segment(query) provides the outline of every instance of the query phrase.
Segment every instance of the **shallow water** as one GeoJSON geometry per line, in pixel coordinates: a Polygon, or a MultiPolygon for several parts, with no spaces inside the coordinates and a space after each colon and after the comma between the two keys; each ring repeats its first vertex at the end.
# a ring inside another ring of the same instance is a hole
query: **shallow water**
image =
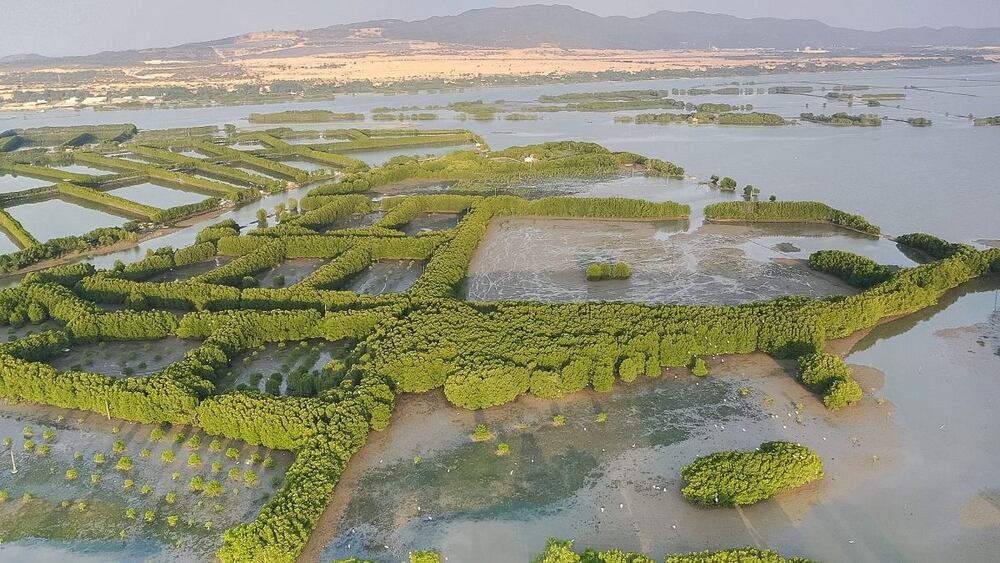
{"type": "Polygon", "coordinates": [[[101,414],[52,408],[2,404],[0,408],[0,435],[12,438],[18,474],[9,473],[9,453],[4,451],[4,465],[0,477],[0,488],[9,492],[11,498],[0,506],[0,561],[24,557],[32,561],[53,561],[58,558],[90,561],[211,561],[219,544],[218,530],[252,519],[265,499],[271,495],[291,461],[291,456],[223,438],[218,451],[211,451],[209,437],[186,428],[168,428],[166,437],[156,442],[149,438],[153,426],[106,420],[101,414]],[[226,475],[233,467],[243,471],[249,467],[243,462],[253,453],[273,457],[274,467],[266,470],[259,463],[252,466],[260,481],[252,487],[229,480],[226,475]],[[224,482],[224,492],[214,499],[188,490],[188,481],[196,475],[224,482]],[[37,445],[35,453],[24,450],[23,427],[30,427],[37,445]],[[134,466],[126,472],[115,467],[121,455],[130,457],[134,466]],[[197,468],[188,465],[188,456],[196,451],[202,462],[197,468]],[[185,441],[197,434],[203,443],[196,449],[185,441]],[[236,461],[223,454],[231,446],[240,452],[236,461]],[[169,449],[177,459],[166,464],[160,456],[169,449]],[[77,470],[78,478],[69,481],[65,475],[69,468],[77,470]],[[138,511],[135,521],[125,517],[128,507],[138,511]],[[155,512],[153,523],[143,521],[147,509],[155,512]],[[177,526],[168,526],[167,516],[180,516],[177,526]],[[174,504],[164,501],[168,491],[177,494],[174,504]],[[51,449],[44,457],[36,451],[44,443],[51,449]],[[122,453],[115,452],[115,441],[121,441],[122,453]],[[104,454],[106,461],[98,464],[96,454],[104,454]],[[31,493],[33,500],[24,502],[22,494],[31,493]],[[213,473],[212,463],[219,463],[219,473],[213,473]],[[47,429],[55,432],[50,438],[42,435],[47,429]],[[142,457],[142,449],[149,449],[149,457],[142,457]],[[125,479],[133,479],[134,485],[126,486],[125,479]],[[148,485],[151,491],[144,494],[141,488],[148,485]],[[100,476],[95,485],[91,474],[100,476]]]}
{"type": "Polygon", "coordinates": [[[322,560],[351,555],[393,560],[414,549],[435,548],[457,561],[527,561],[542,548],[547,537],[577,538],[579,545],[640,550],[659,558],[665,553],[744,545],[760,545],[825,561],[991,561],[998,546],[1000,514],[995,501],[1000,458],[993,444],[998,422],[993,414],[999,389],[1000,314],[991,309],[1000,280],[969,284],[949,294],[941,305],[916,317],[885,323],[859,342],[848,361],[881,369],[857,367],[855,373],[868,395],[858,406],[833,414],[794,381],[784,365],[762,356],[718,358],[710,362],[711,376],[700,381],[683,370],[667,370],[661,379],[617,386],[611,394],[586,392],[553,402],[523,398],[512,404],[475,413],[447,406],[439,393],[402,397],[390,429],[373,437],[346,474],[333,503],[336,513],[318,531],[310,552],[322,560]],[[775,438],[806,443],[824,458],[827,479],[742,510],[704,509],[688,505],[680,495],[679,469],[697,456],[724,449],[749,449],[775,438]],[[472,443],[468,437],[477,423],[485,423],[497,436],[491,443],[472,443]],[[510,443],[511,455],[498,458],[493,451],[499,442],[510,443]],[[557,428],[551,420],[554,414],[564,414],[567,424],[557,428]],[[607,423],[596,422],[599,412],[607,413],[607,423]]]}
{"type": "Polygon", "coordinates": [[[51,168],[73,173],[98,176],[109,174],[104,170],[80,164],[72,164],[66,165],[51,166],[51,168]]]}
{"type": "Polygon", "coordinates": [[[175,268],[154,276],[150,277],[147,281],[158,283],[186,280],[208,272],[224,265],[231,261],[234,257],[222,256],[218,256],[213,259],[201,262],[194,263],[175,268]]]}
{"type": "Polygon", "coordinates": [[[384,212],[373,212],[369,213],[358,213],[349,215],[336,220],[321,232],[328,232],[337,230],[370,226],[376,223],[384,216],[384,212]]]}
{"type": "Polygon", "coordinates": [[[199,202],[205,200],[206,196],[199,194],[145,182],[145,183],[110,190],[108,193],[134,201],[163,209],[199,202]]]}
{"type": "MultiPolygon", "coordinates": [[[[861,84],[873,86],[869,93],[905,92],[908,99],[873,108],[826,102],[822,98],[802,95],[676,96],[692,103],[751,103],[758,109],[796,118],[800,112],[880,113],[894,117],[930,117],[935,125],[924,129],[893,122],[875,128],[837,127],[810,124],[782,127],[650,126],[616,124],[612,113],[547,112],[539,121],[459,121],[452,112],[441,112],[441,120],[416,126],[436,128],[468,128],[483,136],[493,148],[564,139],[587,140],[676,162],[703,180],[714,174],[727,175],[784,199],[817,199],[848,211],[862,214],[892,234],[921,230],[960,241],[997,237],[993,210],[1000,208],[1000,193],[991,188],[993,154],[1000,141],[1000,127],[975,127],[962,115],[1000,115],[1000,64],[941,68],[780,74],[735,78],[755,89],[784,85],[812,85],[820,97],[835,84],[861,84]],[[909,84],[927,89],[904,89],[909,84]]],[[[16,114],[26,127],[75,123],[136,123],[141,129],[233,123],[246,127],[247,113],[307,109],[363,112],[385,105],[439,105],[468,100],[535,100],[539,95],[628,89],[714,87],[734,80],[720,77],[622,83],[618,82],[482,89],[426,94],[340,96],[332,101],[251,106],[107,111],[56,111],[16,114]]],[[[355,157],[379,162],[390,155],[369,156],[354,152],[355,157]]],[[[418,149],[418,153],[433,152],[437,149],[418,149]]]]}
{"type": "Polygon", "coordinates": [[[120,226],[129,221],[128,219],[58,199],[19,205],[6,209],[10,214],[22,224],[27,231],[40,241],[66,236],[79,235],[100,227],[120,226]]]}
{"type": "Polygon", "coordinates": [[[272,343],[242,354],[231,361],[230,374],[220,385],[221,389],[245,387],[275,394],[289,394],[289,373],[298,370],[304,370],[308,372],[320,372],[332,359],[344,357],[350,348],[345,342],[330,342],[322,340],[310,340],[284,345],[272,343]],[[268,383],[272,377],[274,382],[268,383]]]}
{"type": "Polygon", "coordinates": [[[72,347],[47,363],[61,370],[85,371],[118,377],[150,375],[159,371],[168,365],[183,358],[186,352],[196,347],[198,342],[181,340],[173,336],[159,340],[141,343],[135,342],[110,342],[94,344],[80,344],[72,347]]]}
{"type": "Polygon", "coordinates": [[[314,272],[328,260],[322,259],[315,259],[303,258],[285,260],[277,266],[257,275],[260,287],[285,287],[293,285],[297,283],[314,272]]]}
{"type": "Polygon", "coordinates": [[[283,160],[280,162],[289,166],[303,170],[307,172],[313,172],[319,170],[330,170],[331,166],[330,165],[303,160],[283,160]]]}
{"type": "Polygon", "coordinates": [[[899,251],[894,243],[824,226],[796,225],[753,226],[708,225],[689,234],[687,221],[658,222],[624,221],[562,220],[527,218],[495,219],[473,257],[465,287],[470,300],[534,300],[552,302],[619,300],[653,303],[735,304],[789,295],[822,296],[851,294],[853,289],[833,277],[811,271],[804,262],[814,250],[835,248],[855,252],[889,264],[910,265],[914,263],[899,251]],[[601,262],[624,262],[632,268],[632,278],[624,280],[587,281],[585,272],[588,265],[601,262]]]}
{"type": "Polygon", "coordinates": [[[37,179],[21,175],[4,174],[0,173],[0,193],[7,193],[20,191],[50,185],[54,182],[37,179]]]}
{"type": "Polygon", "coordinates": [[[398,293],[407,291],[423,272],[427,261],[407,260],[378,260],[363,271],[350,277],[345,284],[345,289],[356,293],[377,295],[389,293],[398,293]]]}
{"type": "Polygon", "coordinates": [[[421,213],[408,223],[399,227],[399,230],[401,230],[409,236],[414,236],[421,232],[430,231],[440,231],[455,228],[465,213],[421,213]]]}
{"type": "Polygon", "coordinates": [[[446,147],[420,147],[354,152],[343,153],[347,156],[358,159],[372,166],[376,166],[381,165],[395,157],[400,156],[407,156],[420,157],[430,155],[438,156],[459,150],[466,150],[470,148],[469,146],[448,146],[446,147]]]}

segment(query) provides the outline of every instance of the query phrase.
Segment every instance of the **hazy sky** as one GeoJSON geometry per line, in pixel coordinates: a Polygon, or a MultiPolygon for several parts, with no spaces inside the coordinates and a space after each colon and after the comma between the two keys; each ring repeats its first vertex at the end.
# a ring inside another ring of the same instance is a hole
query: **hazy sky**
{"type": "MultiPolygon", "coordinates": [[[[436,15],[454,14],[470,8],[523,5],[533,0],[88,0],[0,0],[0,56],[31,52],[49,55],[86,54],[98,51],[163,46],[222,37],[253,31],[276,29],[306,29],[373,19],[397,18],[411,20],[436,15]]],[[[926,26],[939,27],[954,25],[973,27],[1000,26],[1000,0],[837,0],[770,0],[766,2],[739,0],[564,0],[560,2],[602,15],[640,16],[660,10],[688,10],[725,13],[743,17],[767,16],[816,19],[832,25],[865,29],[926,26]]]]}

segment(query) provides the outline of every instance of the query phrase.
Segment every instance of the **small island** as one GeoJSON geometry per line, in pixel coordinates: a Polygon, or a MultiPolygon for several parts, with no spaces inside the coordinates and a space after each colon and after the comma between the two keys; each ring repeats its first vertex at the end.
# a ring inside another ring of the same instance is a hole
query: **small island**
{"type": "Polygon", "coordinates": [[[750,126],[780,126],[790,123],[777,114],[754,112],[741,113],[731,112],[714,113],[714,112],[697,111],[692,113],[675,113],[639,114],[633,117],[629,116],[620,116],[614,119],[619,123],[652,124],[668,124],[681,123],[695,125],[727,125],[750,126]]]}
{"type": "Polygon", "coordinates": [[[829,116],[821,114],[803,113],[799,115],[801,120],[819,124],[839,126],[851,126],[870,127],[882,125],[882,118],[873,114],[850,115],[846,113],[840,112],[829,116]]]}
{"type": "Polygon", "coordinates": [[[699,458],[682,469],[681,476],[685,483],[682,494],[688,501],[708,506],[730,507],[753,504],[770,498],[784,491],[824,478],[822,459],[807,447],[788,442],[764,442],[755,452],[723,451],[699,458]]]}
{"type": "Polygon", "coordinates": [[[629,265],[625,263],[593,263],[588,266],[586,272],[587,281],[617,280],[626,279],[631,278],[631,269],[629,265]]]}
{"type": "Polygon", "coordinates": [[[358,113],[339,113],[326,110],[289,110],[289,111],[266,113],[251,113],[247,120],[252,124],[272,124],[295,123],[318,123],[348,121],[364,121],[365,115],[358,113]]]}

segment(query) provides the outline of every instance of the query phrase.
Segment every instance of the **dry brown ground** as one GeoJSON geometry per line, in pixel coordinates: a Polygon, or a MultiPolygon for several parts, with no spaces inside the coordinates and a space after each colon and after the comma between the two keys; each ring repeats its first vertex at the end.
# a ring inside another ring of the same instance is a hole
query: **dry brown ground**
{"type": "MultiPolygon", "coordinates": [[[[48,83],[43,86],[54,89],[84,88],[96,94],[136,87],[161,86],[222,86],[263,83],[279,80],[320,80],[335,83],[369,80],[376,84],[425,79],[465,79],[489,76],[559,75],[608,71],[631,72],[666,70],[704,71],[723,68],[759,67],[764,70],[787,65],[841,67],[845,65],[870,65],[906,61],[943,59],[937,55],[904,56],[893,54],[854,56],[841,56],[823,53],[785,53],[756,49],[705,50],[658,50],[650,51],[567,49],[551,46],[522,49],[488,49],[432,43],[390,41],[321,46],[311,46],[292,41],[281,45],[216,51],[219,61],[189,61],[149,60],[132,66],[57,66],[33,69],[26,74],[19,70],[0,71],[0,101],[17,88],[30,90],[44,85],[33,83],[32,76],[63,76],[58,86],[48,83]],[[20,78],[15,82],[12,72],[20,78]]],[[[978,54],[1000,61],[1000,52],[985,51],[978,54]]]]}

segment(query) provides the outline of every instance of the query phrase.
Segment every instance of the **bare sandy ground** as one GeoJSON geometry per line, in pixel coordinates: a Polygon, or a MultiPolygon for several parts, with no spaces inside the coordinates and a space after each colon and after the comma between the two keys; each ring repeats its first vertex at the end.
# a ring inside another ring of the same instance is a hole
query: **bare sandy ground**
{"type": "MultiPolygon", "coordinates": [[[[785,53],[759,49],[695,50],[659,50],[643,51],[621,50],[567,49],[546,45],[524,49],[494,49],[412,41],[385,41],[377,43],[349,44],[337,46],[297,46],[301,48],[248,48],[217,52],[217,61],[145,61],[141,64],[124,66],[106,65],[54,66],[45,68],[0,70],[0,78],[17,76],[18,80],[2,80],[7,84],[0,87],[0,109],[31,109],[28,105],[9,103],[14,90],[34,91],[84,88],[94,95],[114,93],[131,88],[181,86],[194,87],[268,83],[278,80],[307,80],[340,83],[369,80],[376,86],[404,81],[446,79],[458,80],[508,76],[551,76],[612,71],[631,72],[676,70],[701,71],[755,67],[765,70],[786,66],[839,68],[850,65],[869,65],[908,61],[947,62],[945,56],[883,54],[848,56],[825,54],[785,53]],[[53,73],[62,77],[58,84],[50,83],[53,73]]],[[[115,103],[92,101],[95,106],[115,103]]]]}

